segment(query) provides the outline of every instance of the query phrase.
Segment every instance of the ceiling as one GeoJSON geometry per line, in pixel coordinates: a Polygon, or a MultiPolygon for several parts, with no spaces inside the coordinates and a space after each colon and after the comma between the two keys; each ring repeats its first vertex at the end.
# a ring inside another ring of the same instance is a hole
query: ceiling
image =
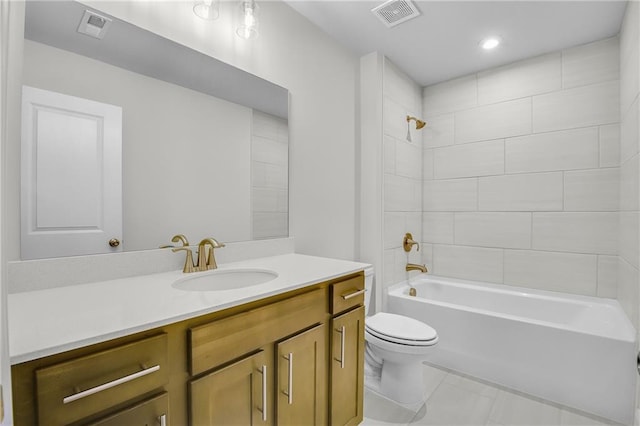
{"type": "Polygon", "coordinates": [[[384,1],[330,1],[286,0],[289,5],[359,56],[375,51],[381,52],[410,76],[421,86],[425,86],[534,56],[614,36],[619,33],[627,1],[608,0],[599,1],[412,1],[422,14],[418,17],[389,29],[371,13],[371,9],[384,1]],[[478,47],[481,40],[492,35],[498,35],[504,42],[493,51],[484,51],[478,47]]]}

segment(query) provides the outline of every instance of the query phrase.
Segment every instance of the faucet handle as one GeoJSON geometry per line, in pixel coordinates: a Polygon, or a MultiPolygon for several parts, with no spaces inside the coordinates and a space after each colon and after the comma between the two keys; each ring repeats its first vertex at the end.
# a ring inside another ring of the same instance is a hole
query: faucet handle
{"type": "Polygon", "coordinates": [[[403,247],[405,252],[410,252],[413,245],[417,245],[417,251],[419,251],[419,243],[413,240],[412,234],[410,233],[406,233],[403,239],[403,247]]]}
{"type": "Polygon", "coordinates": [[[186,256],[185,263],[183,268],[183,272],[186,273],[191,273],[196,271],[193,261],[193,254],[191,248],[184,246],[183,247],[173,248],[172,251],[175,252],[182,251],[186,251],[186,256]]]}

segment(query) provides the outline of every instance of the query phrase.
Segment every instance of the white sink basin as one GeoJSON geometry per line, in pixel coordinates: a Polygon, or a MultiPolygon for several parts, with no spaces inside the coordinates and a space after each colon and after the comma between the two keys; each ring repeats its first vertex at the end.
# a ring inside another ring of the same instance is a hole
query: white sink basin
{"type": "Polygon", "coordinates": [[[215,291],[236,289],[250,287],[268,282],[278,277],[278,275],[275,271],[260,269],[229,269],[227,270],[214,270],[206,272],[198,272],[191,274],[176,281],[172,285],[174,288],[187,291],[215,291]]]}

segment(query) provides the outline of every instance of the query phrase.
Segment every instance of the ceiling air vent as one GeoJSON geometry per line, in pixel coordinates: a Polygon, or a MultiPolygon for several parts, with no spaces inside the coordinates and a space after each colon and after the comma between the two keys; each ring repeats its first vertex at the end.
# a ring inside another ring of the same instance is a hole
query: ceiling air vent
{"type": "Polygon", "coordinates": [[[78,32],[98,39],[102,39],[111,24],[112,20],[109,18],[100,15],[94,12],[87,10],[86,9],[84,14],[77,30],[78,32]]]}
{"type": "Polygon", "coordinates": [[[420,12],[410,0],[390,0],[372,9],[372,12],[389,28],[395,26],[420,15],[420,12]]]}

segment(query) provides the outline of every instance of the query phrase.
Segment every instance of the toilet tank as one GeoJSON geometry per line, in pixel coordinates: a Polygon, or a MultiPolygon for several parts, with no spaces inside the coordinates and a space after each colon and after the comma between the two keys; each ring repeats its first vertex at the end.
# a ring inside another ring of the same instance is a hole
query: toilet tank
{"type": "Polygon", "coordinates": [[[364,304],[365,302],[365,315],[368,315],[369,307],[371,302],[371,298],[373,291],[374,268],[371,266],[364,269],[365,289],[364,304]]]}

